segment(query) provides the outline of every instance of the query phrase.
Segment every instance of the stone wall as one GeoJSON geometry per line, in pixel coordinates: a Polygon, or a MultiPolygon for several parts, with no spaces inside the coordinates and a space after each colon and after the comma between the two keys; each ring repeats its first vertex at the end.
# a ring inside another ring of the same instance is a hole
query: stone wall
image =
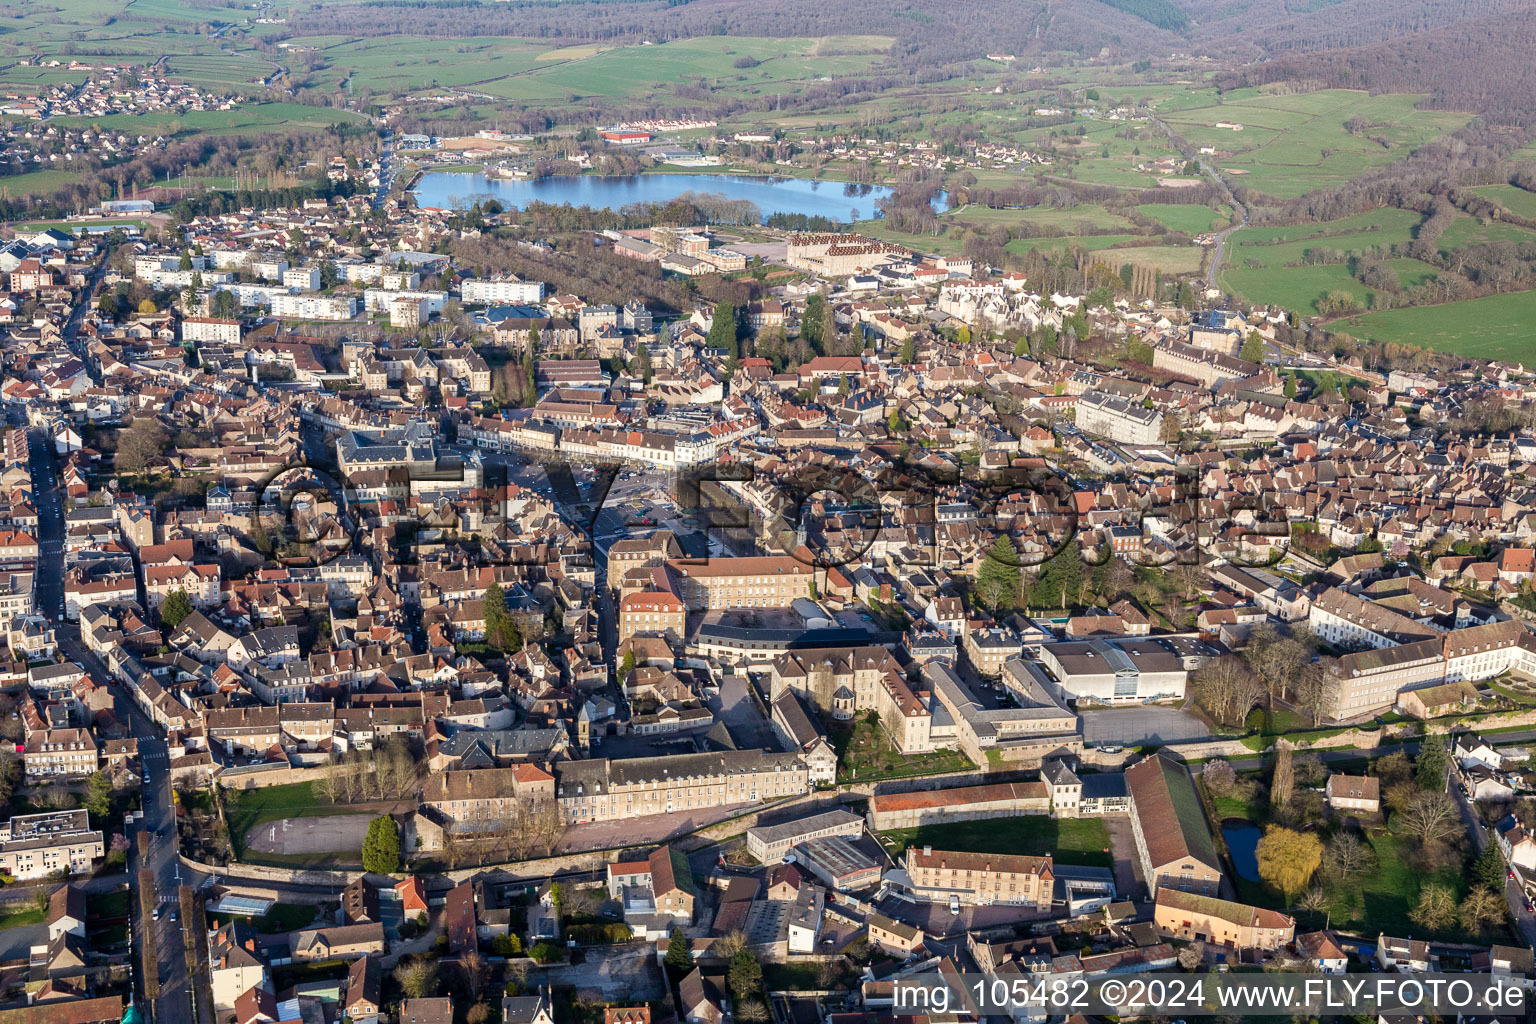
{"type": "Polygon", "coordinates": [[[284,768],[248,774],[219,774],[216,779],[223,788],[233,790],[249,790],[274,786],[316,781],[324,776],[326,770],[322,767],[301,768],[290,766],[284,768]]]}
{"type": "Polygon", "coordinates": [[[222,885],[243,885],[248,881],[298,885],[328,886],[340,889],[364,875],[361,871],[329,871],[317,869],[296,869],[239,863],[224,867],[203,863],[179,854],[180,862],[192,870],[217,876],[222,885]]]}

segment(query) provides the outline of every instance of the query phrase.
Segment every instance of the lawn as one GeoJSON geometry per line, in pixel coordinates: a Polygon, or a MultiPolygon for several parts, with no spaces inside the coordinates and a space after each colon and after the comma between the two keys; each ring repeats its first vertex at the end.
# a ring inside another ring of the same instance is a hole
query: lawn
{"type": "Polygon", "coordinates": [[[1437,306],[1398,309],[1367,313],[1331,324],[1331,328],[1364,339],[1398,342],[1474,358],[1518,361],[1529,364],[1536,360],[1536,337],[1530,326],[1536,319],[1536,291],[1526,291],[1437,306]]]}
{"type": "Polygon", "coordinates": [[[894,860],[912,846],[926,846],[953,851],[1037,856],[1052,855],[1058,862],[1079,866],[1112,868],[1109,832],[1104,820],[1090,818],[1060,819],[1043,816],[1020,816],[1016,817],[926,825],[915,828],[891,830],[880,834],[894,860]]]}
{"type": "Polygon", "coordinates": [[[974,767],[964,754],[954,751],[938,751],[917,755],[902,755],[893,745],[881,726],[860,718],[851,724],[828,723],[829,736],[839,756],[838,775],[840,781],[887,779],[965,770],[974,767]]]}
{"type": "MultiPolygon", "coordinates": [[[[1341,884],[1319,875],[1329,899],[1324,915],[1303,914],[1303,922],[1310,924],[1309,917],[1324,917],[1330,926],[1346,933],[1360,934],[1421,935],[1425,931],[1408,917],[1416,902],[1421,886],[1432,881],[1447,885],[1456,891],[1459,899],[1465,895],[1465,874],[1458,863],[1427,876],[1406,862],[1407,844],[1383,830],[1378,830],[1367,838],[1378,859],[1377,867],[1372,873],[1357,881],[1341,884]]],[[[1285,910],[1285,900],[1260,883],[1236,877],[1239,901],[1285,910]]],[[[1453,938],[1460,941],[1488,941],[1489,935],[1473,936],[1461,934],[1459,925],[1453,938]]],[[[1508,941],[1506,930],[1500,927],[1492,936],[1492,942],[1508,941]]]]}
{"type": "Polygon", "coordinates": [[[129,916],[130,910],[130,894],[126,888],[116,891],[98,894],[87,894],[86,908],[88,917],[93,918],[111,919],[129,916]]]}
{"type": "Polygon", "coordinates": [[[0,930],[33,925],[43,923],[48,920],[48,910],[46,906],[39,907],[34,903],[28,901],[22,905],[23,909],[0,912],[0,930]]]}

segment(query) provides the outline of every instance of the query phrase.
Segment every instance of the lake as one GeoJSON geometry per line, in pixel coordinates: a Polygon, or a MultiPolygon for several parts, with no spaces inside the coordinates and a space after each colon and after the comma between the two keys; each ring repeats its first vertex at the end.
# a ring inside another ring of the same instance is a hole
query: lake
{"type": "Polygon", "coordinates": [[[423,175],[412,191],[421,207],[458,208],[489,197],[518,208],[531,201],[616,210],[633,203],[665,203],[685,193],[719,194],[730,200],[745,200],[755,204],[765,218],[775,212],[825,217],[837,223],[876,217],[875,202],[891,193],[891,188],[829,181],[722,174],[647,174],[628,176],[554,176],[537,179],[495,179],[478,172],[435,171],[423,175]]]}
{"type": "Polygon", "coordinates": [[[1257,864],[1256,847],[1263,832],[1253,823],[1240,819],[1230,819],[1222,823],[1221,827],[1235,870],[1239,876],[1248,881],[1260,881],[1257,864]]]}

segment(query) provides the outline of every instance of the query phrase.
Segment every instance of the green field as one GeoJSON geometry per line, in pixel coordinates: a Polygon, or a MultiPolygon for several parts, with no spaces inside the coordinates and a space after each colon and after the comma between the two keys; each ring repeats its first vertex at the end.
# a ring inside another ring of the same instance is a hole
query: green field
{"type": "MultiPolygon", "coordinates": [[[[245,856],[245,837],[251,829],[261,824],[286,818],[315,817],[364,812],[351,810],[345,805],[334,805],[325,800],[307,781],[243,791],[227,790],[225,802],[231,840],[237,860],[245,856]]],[[[273,854],[260,854],[257,859],[270,860],[275,863],[285,862],[288,858],[273,854]]]]}
{"type": "Polygon", "coordinates": [[[1369,313],[1335,323],[1331,328],[1365,339],[1399,342],[1475,358],[1516,361],[1529,365],[1536,363],[1536,291],[1526,291],[1437,306],[1395,309],[1369,313]]]}
{"type": "Polygon", "coordinates": [[[1059,863],[1095,867],[1112,867],[1108,829],[1101,819],[1060,819],[1042,816],[1019,816],[1008,818],[947,823],[883,832],[879,836],[894,859],[899,858],[909,846],[932,846],[937,849],[971,852],[1036,856],[1052,855],[1059,863]]]}
{"type": "Polygon", "coordinates": [[[1511,185],[1496,185],[1490,186],[1474,187],[1471,191],[1498,204],[1513,213],[1525,218],[1536,219],[1536,193],[1531,192],[1511,185]]]}
{"type": "Polygon", "coordinates": [[[1470,216],[1458,216],[1446,229],[1440,237],[1438,245],[1440,252],[1447,253],[1466,246],[1503,242],[1524,243],[1536,242],[1536,232],[1511,224],[1494,221],[1485,224],[1470,216]]]}
{"type": "Polygon", "coordinates": [[[1117,268],[1124,263],[1154,268],[1170,274],[1193,274],[1200,270],[1204,255],[1203,248],[1195,245],[1177,246],[1152,245],[1121,248],[1103,252],[1103,261],[1117,268]]]}
{"type": "Polygon", "coordinates": [[[144,114],[119,114],[102,117],[61,117],[53,119],[56,124],[124,131],[149,130],[172,132],[179,135],[212,134],[249,134],[275,130],[324,128],[333,124],[364,121],[364,116],[351,111],[312,107],[289,103],[257,103],[244,105],[229,111],[191,111],[181,114],[167,111],[144,114]]]}
{"type": "Polygon", "coordinates": [[[1242,296],[1251,302],[1263,305],[1274,305],[1306,315],[1317,313],[1316,303],[1332,290],[1351,291],[1363,304],[1369,301],[1371,293],[1350,274],[1346,264],[1316,266],[1269,269],[1228,269],[1222,275],[1223,286],[1229,291],[1242,296]]]}
{"type": "Polygon", "coordinates": [[[50,195],[80,178],[81,174],[66,170],[47,169],[29,172],[24,174],[0,177],[0,195],[8,196],[33,195],[50,195]]]}
{"type": "Polygon", "coordinates": [[[1316,189],[1343,184],[1365,172],[1403,158],[1412,147],[1443,136],[1466,125],[1469,115],[1416,109],[1417,95],[1374,95],[1348,90],[1322,90],[1306,94],[1223,97],[1221,104],[1180,110],[1165,119],[1190,144],[1217,150],[1210,159],[1236,182],[1278,199],[1292,198],[1316,189]],[[1344,126],[1352,118],[1361,118],[1365,125],[1354,135],[1344,126]],[[1241,131],[1215,127],[1219,123],[1241,124],[1241,131]]]}
{"type": "Polygon", "coordinates": [[[1061,236],[1052,238],[1040,238],[1018,239],[1009,242],[1005,247],[1008,252],[1022,255],[1031,250],[1052,250],[1065,251],[1071,248],[1079,248],[1089,251],[1107,250],[1119,244],[1135,240],[1139,237],[1135,235],[1112,235],[1061,236]]]}
{"type": "Polygon", "coordinates": [[[257,57],[235,54],[187,55],[175,55],[167,60],[166,75],[205,87],[213,88],[241,85],[258,82],[275,70],[271,63],[257,57]]]}
{"type": "MultiPolygon", "coordinates": [[[[1225,289],[1254,303],[1279,306],[1302,313],[1316,313],[1316,303],[1330,290],[1352,291],[1363,303],[1369,301],[1370,291],[1353,278],[1344,257],[1399,245],[1399,252],[1410,243],[1421,217],[1410,211],[1386,208],[1353,217],[1320,223],[1267,228],[1246,228],[1231,232],[1225,252],[1224,268],[1219,278],[1225,289]],[[1328,264],[1318,264],[1308,255],[1324,249],[1336,254],[1328,264]]],[[[1397,269],[1405,289],[1434,275],[1434,268],[1415,260],[1399,258],[1385,261],[1397,269]]]]}
{"type": "Polygon", "coordinates": [[[1025,209],[995,209],[974,205],[959,207],[944,214],[944,219],[958,223],[983,226],[1001,225],[1011,227],[1027,225],[1037,230],[1049,231],[1055,234],[1107,229],[1127,230],[1133,227],[1127,219],[1110,213],[1101,206],[1081,204],[1063,208],[1036,207],[1025,209]]]}
{"type": "Polygon", "coordinates": [[[1204,206],[1188,204],[1144,204],[1135,208],[1141,213],[1161,223],[1170,229],[1192,235],[1209,231],[1213,224],[1220,216],[1216,211],[1204,206]]]}

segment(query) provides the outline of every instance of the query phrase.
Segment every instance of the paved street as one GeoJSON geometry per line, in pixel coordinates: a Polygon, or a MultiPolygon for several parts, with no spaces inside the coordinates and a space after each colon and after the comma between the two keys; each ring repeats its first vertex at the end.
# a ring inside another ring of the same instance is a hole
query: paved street
{"type": "MultiPolygon", "coordinates": [[[[1518,875],[1513,880],[1506,875],[1504,893],[1512,919],[1523,944],[1529,946],[1536,945],[1536,915],[1526,910],[1524,890],[1518,875]]],[[[1475,807],[1462,790],[1459,776],[1453,767],[1448,788],[1455,800],[1463,822],[1471,836],[1474,850],[1479,854],[1487,843],[1495,842],[1493,833],[1483,825],[1475,807]]]]}
{"type": "MultiPolygon", "coordinates": [[[[57,462],[50,442],[40,431],[29,433],[29,454],[38,507],[40,555],[38,590],[38,606],[55,619],[57,636],[62,654],[86,667],[97,680],[111,681],[115,713],[138,741],[141,762],[151,782],[143,789],[142,806],[144,820],[140,828],[127,830],[130,847],[128,872],[136,888],[138,871],[145,866],[154,874],[157,899],[169,905],[176,902],[178,889],[184,881],[195,885],[202,879],[182,870],[177,858],[173,800],[169,779],[169,753],[160,732],[133,702],[104,665],[81,641],[78,624],[63,622],[63,575],[64,498],[58,488],[57,462]],[[150,852],[146,863],[140,863],[136,832],[142,830],[150,834],[150,852]]],[[[139,936],[145,926],[157,929],[162,997],[151,1007],[156,1021],[178,1022],[190,1019],[189,989],[180,924],[164,913],[159,921],[140,921],[136,901],[133,912],[134,936],[139,936]]]]}

